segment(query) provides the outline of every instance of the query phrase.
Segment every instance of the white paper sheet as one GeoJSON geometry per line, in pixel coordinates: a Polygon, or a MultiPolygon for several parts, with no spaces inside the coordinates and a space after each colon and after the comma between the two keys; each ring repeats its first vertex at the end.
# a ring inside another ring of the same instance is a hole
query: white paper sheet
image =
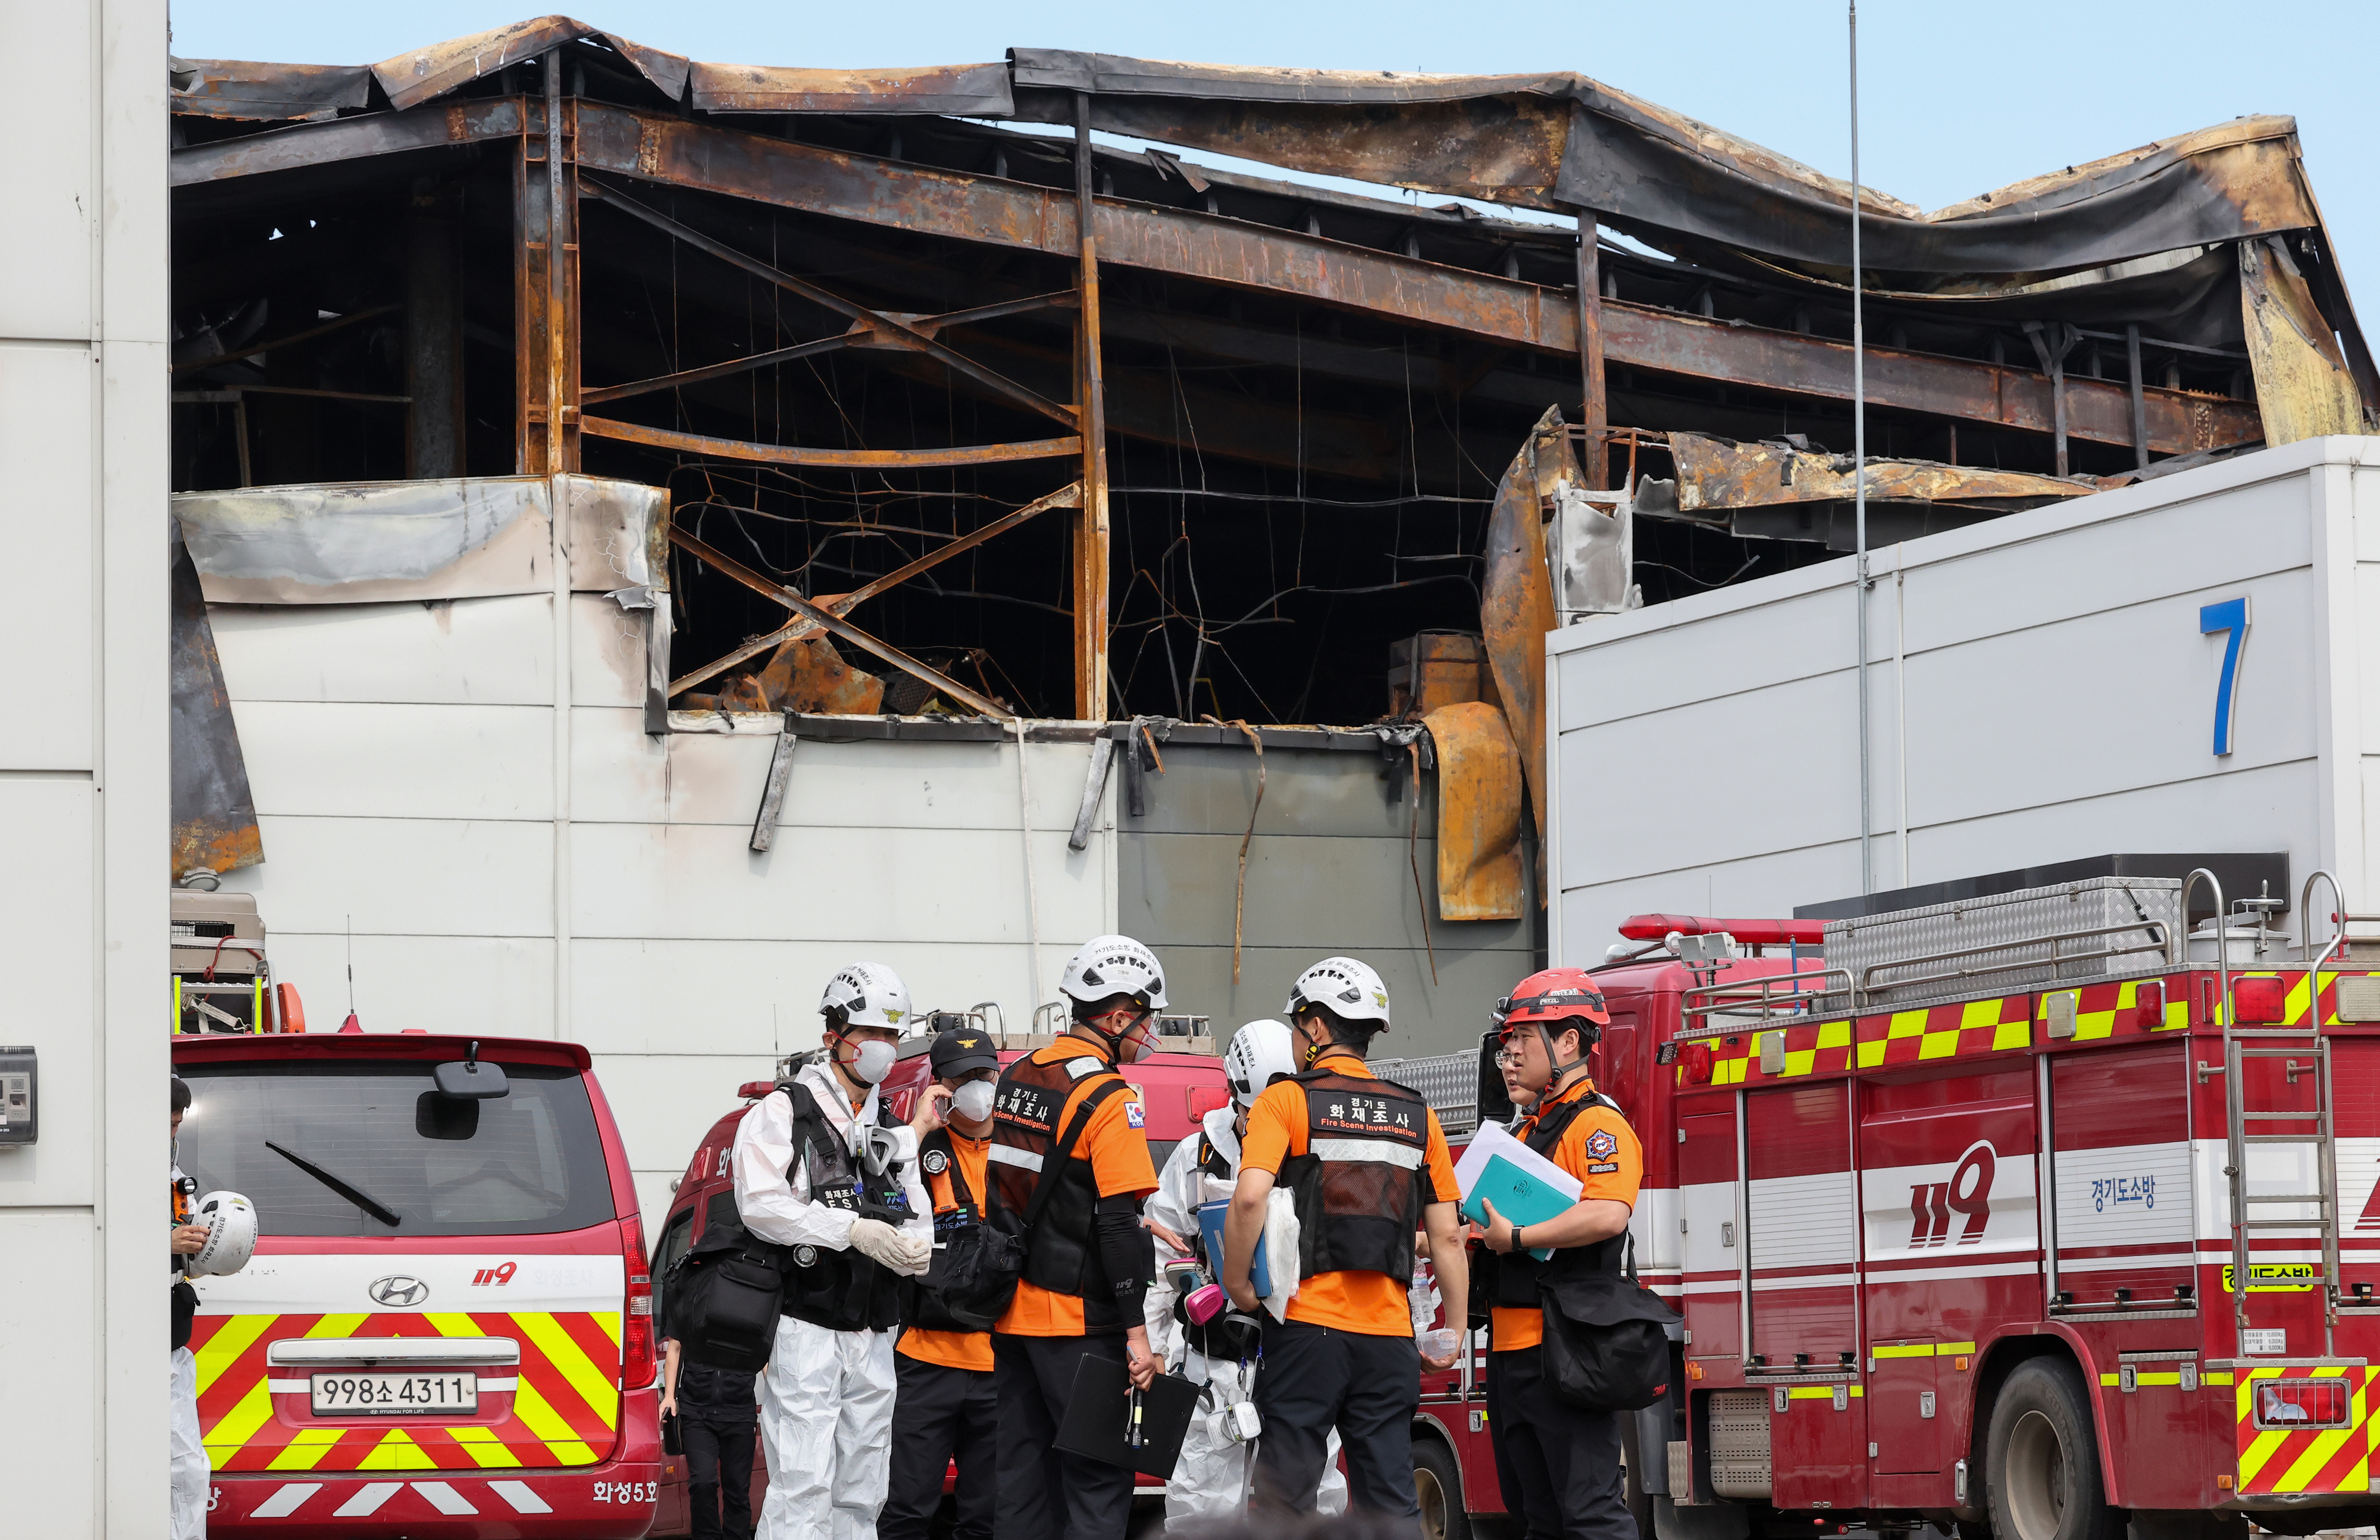
{"type": "Polygon", "coordinates": [[[1466,1203],[1489,1158],[1499,1156],[1520,1170],[1574,1202],[1582,1190],[1582,1182],[1495,1124],[1487,1124],[1474,1135],[1455,1167],[1458,1186],[1466,1203]]]}

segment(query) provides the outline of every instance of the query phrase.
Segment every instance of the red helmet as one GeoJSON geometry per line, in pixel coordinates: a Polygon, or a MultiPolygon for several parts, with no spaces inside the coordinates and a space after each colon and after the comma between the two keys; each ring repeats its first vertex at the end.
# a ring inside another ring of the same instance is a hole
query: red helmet
{"type": "Polygon", "coordinates": [[[1497,1005],[1500,1039],[1507,1039],[1513,1031],[1525,1026],[1536,1033],[1558,1077],[1585,1062],[1585,1057],[1566,1062],[1558,1060],[1553,1043],[1557,1034],[1574,1026],[1579,1030],[1582,1049],[1601,1040],[1601,1029],[1609,1023],[1604,996],[1585,970],[1575,968],[1552,968],[1529,976],[1497,1005]]]}
{"type": "Polygon", "coordinates": [[[1500,1025],[1508,1031],[1513,1026],[1532,1023],[1552,1024],[1578,1017],[1602,1026],[1609,1024],[1605,997],[1591,976],[1584,969],[1564,967],[1543,970],[1524,979],[1508,997],[1497,1003],[1500,1025]]]}

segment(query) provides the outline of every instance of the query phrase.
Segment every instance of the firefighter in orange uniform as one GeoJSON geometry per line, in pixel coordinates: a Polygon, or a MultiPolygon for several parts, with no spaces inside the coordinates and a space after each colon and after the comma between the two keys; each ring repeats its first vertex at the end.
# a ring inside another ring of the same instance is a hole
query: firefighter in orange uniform
{"type": "Polygon", "coordinates": [[[1226,1222],[1221,1283],[1240,1310],[1262,1314],[1263,1356],[1254,1392],[1261,1425],[1249,1513],[1276,1518],[1314,1512],[1329,1433],[1335,1425],[1347,1466],[1350,1512],[1413,1520],[1419,1512],[1412,1465],[1411,1427],[1418,1409],[1420,1369],[1444,1370],[1455,1362],[1420,1354],[1409,1292],[1415,1264],[1415,1231],[1425,1230],[1439,1289],[1456,1305],[1467,1297],[1467,1262],[1457,1212],[1458,1188],[1439,1122],[1418,1093],[1376,1077],[1366,1063],[1369,1045],[1389,1025],[1388,988],[1372,968],[1354,959],[1332,956],[1310,967],[1294,984],[1286,1007],[1306,1070],[1263,1091],[1250,1110],[1237,1182],[1226,1222]],[[1288,1194],[1299,1224],[1299,1282],[1280,1318],[1260,1304],[1249,1274],[1276,1183],[1288,1194]]]}
{"type": "MultiPolygon", "coordinates": [[[[998,1418],[991,1336],[957,1319],[930,1276],[909,1283],[903,1308],[904,1330],[896,1347],[896,1436],[892,1442],[888,1499],[878,1520],[878,1540],[924,1540],[940,1500],[946,1467],[956,1461],[954,1540],[992,1540],[996,1486],[995,1438],[998,1418]]],[[[941,1033],[929,1048],[931,1078],[919,1096],[910,1124],[919,1137],[919,1163],[940,1231],[948,1237],[956,1226],[981,1222],[999,1060],[994,1041],[978,1028],[960,1028],[941,1033]]]]}
{"type": "Polygon", "coordinates": [[[1487,1203],[1486,1247],[1495,1255],[1487,1408],[1506,1510],[1524,1516],[1526,1540],[1637,1540],[1638,1529],[1624,1498],[1619,1413],[1583,1411],[1556,1398],[1543,1375],[1540,1282],[1576,1272],[1621,1271],[1623,1242],[1642,1178],[1642,1147],[1618,1105],[1594,1086],[1589,1052],[1609,1022],[1602,993],[1585,970],[1556,967],[1524,978],[1502,1007],[1500,1063],[1514,1103],[1527,1109],[1513,1131],[1517,1138],[1582,1182],[1579,1202],[1549,1219],[1517,1228],[1487,1203]],[[1529,1254],[1550,1248],[1543,1261],[1529,1254]]]}
{"type": "Polygon", "coordinates": [[[1155,1012],[1167,1003],[1161,967],[1148,949],[1130,938],[1106,935],[1085,944],[1066,964],[1060,987],[1071,1002],[1072,1025],[1057,1041],[1009,1064],[998,1085],[990,1163],[1000,1223],[1019,1225],[1025,1249],[1024,1276],[992,1333],[999,1422],[997,1532],[1018,1540],[1123,1540],[1130,1514],[1134,1473],[1060,1450],[1054,1445],[1080,1362],[1087,1354],[1123,1359],[1132,1384],[1146,1388],[1159,1374],[1143,1316],[1154,1257],[1139,1208],[1158,1183],[1143,1130],[1146,1117],[1137,1092],[1116,1072],[1149,1050],[1155,1012]],[[1044,1186],[1032,1224],[1022,1222],[1044,1186]]]}

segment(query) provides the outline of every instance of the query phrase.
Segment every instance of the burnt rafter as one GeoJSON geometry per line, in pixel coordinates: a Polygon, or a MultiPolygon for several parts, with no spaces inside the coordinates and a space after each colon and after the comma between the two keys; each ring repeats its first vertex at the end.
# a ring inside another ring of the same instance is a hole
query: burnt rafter
{"type": "Polygon", "coordinates": [[[1054,402],[975,362],[939,341],[933,333],[891,313],[871,310],[815,284],[760,261],[590,178],[580,182],[581,196],[600,200],[681,242],[835,313],[873,333],[877,346],[904,346],[931,358],[942,366],[1015,404],[1075,428],[1080,421],[1076,408],[1054,402]]]}

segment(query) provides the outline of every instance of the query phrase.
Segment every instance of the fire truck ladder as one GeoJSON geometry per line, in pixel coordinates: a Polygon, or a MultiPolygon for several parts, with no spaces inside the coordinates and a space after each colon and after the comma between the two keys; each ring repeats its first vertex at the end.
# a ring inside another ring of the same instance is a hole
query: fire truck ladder
{"type": "MultiPolygon", "coordinates": [[[[2231,1293],[2240,1351],[2245,1353],[2252,1281],[2251,1238],[2257,1231],[2321,1231],[2325,1321],[2324,1357],[2333,1356],[2341,1282],[2331,1046],[2321,1031],[2317,969],[2338,940],[2312,961],[2308,1020],[2302,1026],[2243,1027],[2239,1025],[2228,967],[2228,916],[2218,879],[2204,867],[2185,878],[2180,906],[2185,928],[2192,883],[2203,878],[2215,895],[2217,987],[2216,1014],[2222,1026],[2228,1189],[2232,1242],[2231,1293]],[[2249,1190],[2249,1153],[2252,1146],[2290,1146],[2308,1152],[2315,1167],[2314,1192],[2252,1194],[2249,1190]],[[2253,1059],[2281,1060],[2289,1085],[2308,1073],[2314,1076],[2315,1105],[2312,1110],[2250,1106],[2246,1093],[2244,1065],[2253,1059]],[[2316,1218],[2256,1218],[2259,1207],[2313,1206],[2316,1218]],[[2257,1133],[2252,1128],[2277,1123],[2297,1123],[2299,1132],[2257,1133]]],[[[2310,944],[2312,889],[2315,877],[2330,881],[2335,897],[2339,894],[2336,880],[2325,871],[2310,875],[2301,912],[2310,944]]]]}

